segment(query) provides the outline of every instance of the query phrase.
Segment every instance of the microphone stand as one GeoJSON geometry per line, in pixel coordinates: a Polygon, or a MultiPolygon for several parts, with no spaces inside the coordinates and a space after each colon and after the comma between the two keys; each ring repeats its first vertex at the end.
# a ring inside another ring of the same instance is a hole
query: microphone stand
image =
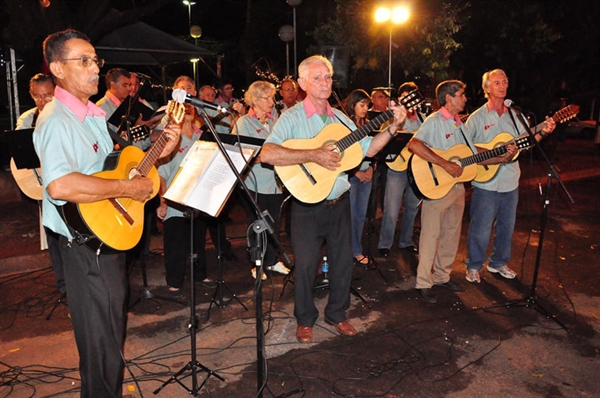
{"type": "Polygon", "coordinates": [[[484,309],[495,308],[502,306],[509,308],[512,306],[524,306],[535,310],[547,318],[555,322],[567,332],[569,332],[568,327],[547,310],[538,302],[538,298],[536,294],[537,283],[543,247],[546,226],[548,215],[548,209],[550,202],[549,195],[552,184],[552,180],[556,179],[572,204],[574,204],[574,200],[568,191],[556,170],[532,132],[522,113],[510,107],[509,112],[514,111],[521,124],[523,125],[531,140],[537,147],[548,165],[550,170],[547,175],[547,180],[546,189],[544,193],[543,210],[540,225],[540,233],[536,258],[532,283],[528,297],[496,305],[484,307],[484,309]]]}
{"type": "Polygon", "coordinates": [[[268,237],[272,240],[287,266],[291,268],[292,266],[290,258],[283,249],[274,230],[271,217],[267,210],[262,211],[254,199],[223,144],[203,106],[196,106],[199,114],[203,119],[219,149],[235,176],[238,183],[246,195],[257,216],[257,220],[251,226],[252,231],[257,235],[254,241],[256,245],[251,251],[253,259],[257,267],[256,271],[257,275],[255,286],[256,330],[257,352],[257,398],[262,398],[262,392],[266,383],[263,372],[264,354],[264,334],[262,314],[262,280],[261,276],[263,271],[262,257],[261,236],[264,232],[268,233],[268,237]]]}

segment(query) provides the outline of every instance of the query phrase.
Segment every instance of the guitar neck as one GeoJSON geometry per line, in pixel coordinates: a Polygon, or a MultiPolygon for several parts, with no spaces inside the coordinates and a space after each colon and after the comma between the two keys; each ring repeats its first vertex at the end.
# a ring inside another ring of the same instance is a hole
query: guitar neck
{"type": "Polygon", "coordinates": [[[146,177],[158,159],[160,155],[165,147],[169,139],[165,131],[163,131],[160,136],[150,149],[146,153],[145,155],[138,165],[137,170],[142,176],[146,177]]]}
{"type": "Polygon", "coordinates": [[[461,167],[465,167],[473,164],[481,162],[506,153],[507,149],[506,145],[502,145],[494,149],[478,153],[468,157],[460,159],[461,167]]]}
{"type": "Polygon", "coordinates": [[[368,135],[372,131],[379,129],[384,122],[393,117],[393,111],[387,110],[378,115],[377,117],[355,130],[351,133],[339,140],[336,144],[340,151],[344,151],[352,145],[368,135]]]}

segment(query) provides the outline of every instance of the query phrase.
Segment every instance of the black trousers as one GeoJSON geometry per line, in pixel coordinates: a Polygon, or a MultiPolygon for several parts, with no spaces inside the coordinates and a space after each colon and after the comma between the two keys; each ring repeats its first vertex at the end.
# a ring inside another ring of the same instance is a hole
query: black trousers
{"type": "Polygon", "coordinates": [[[295,278],[294,282],[295,296],[295,307],[294,312],[298,325],[305,326],[312,326],[316,321],[319,314],[314,302],[313,291],[318,269],[322,259],[320,251],[324,242],[327,246],[327,254],[329,265],[329,273],[330,287],[328,301],[324,311],[325,318],[337,324],[347,319],[345,313],[350,304],[350,291],[353,267],[353,262],[351,244],[351,220],[349,195],[347,195],[337,203],[331,205],[323,203],[315,205],[304,204],[296,200],[292,203],[291,218],[291,238],[295,261],[295,278]]]}
{"type": "Polygon", "coordinates": [[[64,271],[63,261],[62,260],[59,240],[60,236],[53,231],[46,227],[44,227],[46,236],[47,238],[48,250],[51,262],[51,266],[54,272],[56,280],[57,288],[61,294],[66,293],[64,271]]]}
{"type": "Polygon", "coordinates": [[[81,378],[81,397],[122,397],[123,368],[122,349],[125,331],[126,297],[127,280],[125,269],[125,253],[98,255],[88,248],[68,241],[64,236],[60,236],[59,241],[61,256],[65,272],[65,280],[70,312],[79,356],[79,370],[81,378]]]}
{"type": "MultiPolygon", "coordinates": [[[[164,221],[164,249],[166,280],[168,286],[178,288],[182,288],[188,266],[188,261],[190,253],[190,221],[189,217],[172,217],[164,221]]],[[[194,252],[196,259],[194,266],[194,280],[201,281],[207,277],[206,268],[206,257],[205,250],[207,223],[203,217],[199,216],[194,218],[193,223],[194,247],[194,252]]]]}

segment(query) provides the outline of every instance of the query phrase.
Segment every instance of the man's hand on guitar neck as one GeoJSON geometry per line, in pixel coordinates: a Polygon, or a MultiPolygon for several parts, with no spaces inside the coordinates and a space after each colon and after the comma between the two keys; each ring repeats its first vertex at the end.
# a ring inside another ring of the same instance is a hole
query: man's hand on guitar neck
{"type": "Polygon", "coordinates": [[[407,112],[406,108],[401,105],[397,105],[393,102],[390,108],[395,116],[388,128],[376,135],[373,139],[370,145],[366,157],[373,157],[387,145],[393,137],[400,129],[406,118],[407,112]]]}
{"type": "Polygon", "coordinates": [[[167,137],[168,141],[166,144],[159,157],[162,158],[166,157],[171,154],[175,148],[179,145],[180,136],[181,132],[181,126],[177,125],[170,125],[165,128],[164,133],[167,137]]]}

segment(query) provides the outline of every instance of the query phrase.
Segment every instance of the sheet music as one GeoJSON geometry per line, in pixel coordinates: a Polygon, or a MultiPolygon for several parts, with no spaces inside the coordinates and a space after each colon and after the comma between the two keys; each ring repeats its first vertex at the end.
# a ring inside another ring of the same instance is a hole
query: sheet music
{"type": "MultiPolygon", "coordinates": [[[[196,141],[187,154],[180,166],[180,170],[164,196],[167,199],[201,211],[216,217],[224,205],[237,181],[235,175],[215,142],[196,141]]],[[[241,173],[246,164],[238,148],[224,143],[226,150],[237,170],[241,173]]],[[[245,159],[251,159],[254,150],[247,148],[243,148],[245,159]]]]}

